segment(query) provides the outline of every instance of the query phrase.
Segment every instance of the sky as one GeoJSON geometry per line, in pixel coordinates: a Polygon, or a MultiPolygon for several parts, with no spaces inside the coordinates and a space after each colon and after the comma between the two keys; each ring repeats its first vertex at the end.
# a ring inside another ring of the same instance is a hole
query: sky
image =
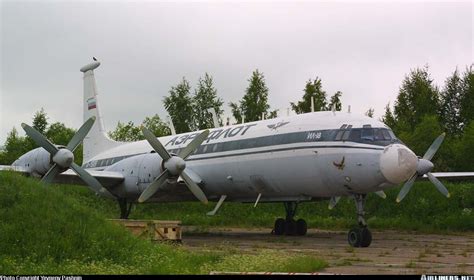
{"type": "Polygon", "coordinates": [[[301,100],[306,80],[319,77],[328,96],[342,90],[343,111],[350,105],[352,112],[363,113],[370,108],[375,108],[375,118],[382,116],[387,102],[393,104],[405,75],[412,69],[427,65],[435,84],[442,87],[446,78],[457,68],[462,71],[473,62],[473,18],[474,8],[472,2],[433,2],[425,1],[379,2],[339,1],[273,2],[269,1],[247,2],[69,1],[22,1],[0,0],[1,18],[1,44],[0,146],[4,142],[9,131],[15,126],[22,135],[21,122],[30,123],[35,112],[43,107],[51,122],[59,121],[77,129],[82,123],[82,74],[79,69],[96,57],[102,64],[95,72],[100,98],[100,106],[107,130],[113,130],[118,121],[140,123],[146,117],[157,113],[163,118],[167,115],[162,102],[172,86],[178,84],[184,76],[195,89],[199,78],[207,72],[213,76],[218,95],[224,100],[226,114],[230,115],[229,102],[236,102],[242,98],[252,72],[256,69],[264,73],[269,92],[269,105],[285,114],[290,102],[301,100]]]}

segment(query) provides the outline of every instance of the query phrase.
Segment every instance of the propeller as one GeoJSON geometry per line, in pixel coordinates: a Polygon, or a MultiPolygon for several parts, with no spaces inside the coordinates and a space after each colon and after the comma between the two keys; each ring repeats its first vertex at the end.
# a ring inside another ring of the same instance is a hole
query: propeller
{"type": "Polygon", "coordinates": [[[53,144],[44,136],[34,128],[24,123],[20,124],[28,136],[38,145],[42,147],[51,154],[53,165],[43,177],[40,181],[47,183],[51,183],[54,179],[56,175],[70,168],[95,192],[111,198],[115,198],[112,194],[103,187],[97,179],[92,176],[80,166],[74,163],[74,157],[73,152],[80,144],[92,127],[95,121],[95,117],[93,116],[87,120],[70,140],[66,147],[58,147],[53,144]]]}
{"type": "Polygon", "coordinates": [[[181,176],[189,190],[193,193],[196,198],[207,205],[208,201],[204,193],[200,188],[188,175],[185,171],[186,166],[185,159],[191,155],[202,143],[209,136],[209,130],[204,131],[196,137],[183,149],[180,152],[177,156],[170,155],[157,138],[149,130],[142,126],[141,129],[145,138],[155,151],[163,160],[162,166],[164,170],[141,194],[138,200],[141,203],[146,201],[160,189],[168,178],[176,178],[181,176]]]}
{"type": "Polygon", "coordinates": [[[411,189],[416,179],[426,174],[428,178],[435,186],[443,195],[449,198],[450,196],[449,192],[443,184],[432,174],[429,172],[433,169],[434,165],[431,160],[439,148],[442,143],[444,139],[446,134],[442,133],[441,135],[436,138],[428,149],[425,153],[423,157],[418,160],[417,169],[415,173],[409,179],[404,185],[397,197],[396,201],[401,202],[411,189]]]}

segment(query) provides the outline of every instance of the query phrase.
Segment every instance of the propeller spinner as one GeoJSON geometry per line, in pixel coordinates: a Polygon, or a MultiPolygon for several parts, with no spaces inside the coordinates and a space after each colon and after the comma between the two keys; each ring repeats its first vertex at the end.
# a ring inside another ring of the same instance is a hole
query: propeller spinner
{"type": "Polygon", "coordinates": [[[199,187],[188,175],[185,171],[186,165],[185,159],[195,151],[209,135],[209,130],[206,130],[196,137],[183,149],[180,152],[177,156],[170,155],[168,152],[154,135],[149,130],[144,127],[140,127],[146,139],[152,147],[160,156],[163,160],[163,172],[143,191],[138,200],[141,203],[147,200],[156,193],[165,182],[169,178],[181,176],[189,190],[202,202],[207,205],[208,201],[203,191],[199,187]]]}

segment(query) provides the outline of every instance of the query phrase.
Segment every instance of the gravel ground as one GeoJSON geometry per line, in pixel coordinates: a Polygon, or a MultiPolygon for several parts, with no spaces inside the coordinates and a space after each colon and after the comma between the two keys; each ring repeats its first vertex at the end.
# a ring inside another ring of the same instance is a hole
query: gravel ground
{"type": "Polygon", "coordinates": [[[451,274],[474,275],[474,232],[461,233],[445,235],[439,234],[422,234],[414,232],[402,232],[389,230],[379,231],[372,230],[373,241],[369,248],[351,248],[347,242],[347,232],[309,229],[306,236],[272,236],[269,229],[215,228],[201,230],[194,227],[184,227],[183,232],[183,246],[191,250],[200,251],[226,251],[230,250],[250,254],[266,249],[307,254],[324,259],[329,263],[329,267],[319,272],[341,274],[451,274]]]}

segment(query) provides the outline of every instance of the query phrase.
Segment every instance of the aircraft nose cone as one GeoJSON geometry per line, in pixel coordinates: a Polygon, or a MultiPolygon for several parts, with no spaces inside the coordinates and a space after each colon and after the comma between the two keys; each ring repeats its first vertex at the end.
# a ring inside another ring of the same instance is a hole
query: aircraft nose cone
{"type": "Polygon", "coordinates": [[[401,183],[407,180],[417,171],[418,163],[418,159],[416,155],[409,149],[406,146],[398,144],[393,144],[385,148],[380,158],[380,169],[383,175],[390,183],[397,184],[401,183]]]}

